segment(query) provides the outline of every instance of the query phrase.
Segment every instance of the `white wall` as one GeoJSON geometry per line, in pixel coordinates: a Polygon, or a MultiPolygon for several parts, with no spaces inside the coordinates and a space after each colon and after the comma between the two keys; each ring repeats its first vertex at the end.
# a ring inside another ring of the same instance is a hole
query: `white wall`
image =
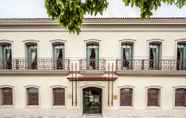
{"type": "MultiPolygon", "coordinates": [[[[51,43],[50,40],[60,39],[65,40],[65,52],[67,59],[68,57],[76,59],[81,58],[85,58],[86,55],[85,40],[92,39],[96,39],[100,40],[100,58],[111,58],[113,59],[120,58],[120,40],[127,39],[131,39],[135,40],[134,54],[134,58],[139,59],[148,58],[148,40],[157,39],[162,39],[162,49],[163,47],[162,58],[165,59],[176,59],[176,40],[186,38],[186,28],[169,28],[164,27],[134,28],[127,28],[127,27],[111,29],[104,32],[104,27],[102,27],[103,30],[90,31],[82,32],[78,36],[71,34],[66,33],[59,31],[39,31],[39,29],[30,31],[14,32],[0,32],[0,40],[5,39],[13,41],[13,57],[25,57],[24,42],[26,40],[38,40],[38,57],[51,57],[52,53],[51,43]],[[182,30],[184,31],[177,31],[182,30]]],[[[71,107],[71,82],[68,81],[66,76],[21,76],[6,76],[0,76],[0,85],[10,85],[14,86],[14,106],[8,108],[0,107],[0,117],[9,116],[16,116],[21,117],[29,115],[32,116],[70,116],[78,118],[82,116],[82,104],[81,89],[85,86],[93,85],[100,87],[104,90],[104,96],[107,96],[107,82],[79,82],[78,87],[78,107],[71,107]],[[51,99],[50,86],[61,85],[66,87],[66,106],[62,108],[54,108],[51,104],[51,99]],[[39,86],[40,94],[40,103],[39,107],[30,108],[24,104],[26,104],[26,99],[25,86],[34,85],[39,86]]],[[[155,118],[186,118],[186,109],[184,108],[178,110],[174,108],[174,96],[173,87],[180,86],[186,86],[186,82],[185,77],[164,77],[158,76],[154,77],[150,76],[119,76],[118,79],[114,83],[114,95],[118,96],[116,100],[114,100],[114,107],[108,107],[106,103],[107,101],[107,97],[104,100],[103,115],[105,116],[117,118],[127,116],[136,116],[132,118],[146,118],[152,116],[155,118]],[[147,86],[160,86],[162,94],[161,99],[161,107],[157,109],[148,109],[145,104],[146,104],[145,91],[147,86]],[[134,108],[129,108],[119,107],[119,88],[126,85],[134,86],[134,108]]]]}
{"type": "MultiPolygon", "coordinates": [[[[24,43],[23,41],[32,39],[37,40],[39,40],[38,47],[39,55],[37,56],[44,57],[51,57],[52,49],[51,44],[51,40],[59,39],[66,40],[65,45],[66,45],[65,50],[66,48],[66,57],[81,58],[85,57],[86,55],[85,40],[92,39],[96,39],[100,40],[100,57],[111,58],[120,58],[120,40],[125,39],[133,39],[135,44],[134,51],[134,58],[138,59],[141,58],[148,58],[148,42],[154,39],[161,39],[162,41],[162,58],[165,59],[169,58],[170,59],[175,59],[176,57],[176,40],[186,38],[186,34],[185,32],[167,31],[157,31],[154,29],[156,31],[148,31],[148,28],[146,29],[147,31],[139,31],[143,29],[141,29],[135,30],[135,28],[134,27],[133,31],[113,32],[81,32],[79,36],[61,32],[6,32],[0,32],[0,40],[5,39],[13,41],[13,47],[14,57],[24,57],[25,54],[24,43]]],[[[126,30],[128,29],[124,29],[122,30],[126,30]]],[[[174,30],[173,27],[172,30],[174,30]]]]}

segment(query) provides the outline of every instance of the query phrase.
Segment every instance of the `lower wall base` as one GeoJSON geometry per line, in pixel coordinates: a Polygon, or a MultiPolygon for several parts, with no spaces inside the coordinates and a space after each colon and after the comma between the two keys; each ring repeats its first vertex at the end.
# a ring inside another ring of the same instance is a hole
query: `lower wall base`
{"type": "Polygon", "coordinates": [[[82,114],[79,109],[69,109],[71,110],[57,109],[54,110],[50,109],[11,109],[13,110],[5,109],[0,109],[0,118],[186,118],[186,110],[106,110],[101,114],[82,114]]]}

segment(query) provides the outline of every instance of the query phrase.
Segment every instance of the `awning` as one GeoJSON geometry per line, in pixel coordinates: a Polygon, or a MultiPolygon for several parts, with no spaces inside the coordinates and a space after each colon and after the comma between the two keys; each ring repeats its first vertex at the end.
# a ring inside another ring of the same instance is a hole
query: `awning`
{"type": "Polygon", "coordinates": [[[90,76],[92,77],[87,77],[81,76],[83,77],[68,77],[67,79],[71,81],[114,81],[118,78],[116,77],[96,77],[92,76],[94,77],[90,76]]]}

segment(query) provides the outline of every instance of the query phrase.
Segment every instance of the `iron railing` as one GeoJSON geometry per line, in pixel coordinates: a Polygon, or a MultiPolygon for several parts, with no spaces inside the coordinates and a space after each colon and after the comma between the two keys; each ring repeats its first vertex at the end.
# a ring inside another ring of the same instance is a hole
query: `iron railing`
{"type": "Polygon", "coordinates": [[[22,58],[15,58],[17,59],[12,59],[12,63],[8,64],[10,65],[4,64],[0,64],[0,70],[20,70],[24,71],[41,70],[59,71],[61,70],[62,71],[68,71],[70,68],[70,60],[68,59],[54,60],[50,58],[39,58],[34,61],[31,63],[29,63],[26,59],[22,58]]]}
{"type": "Polygon", "coordinates": [[[162,59],[158,61],[154,62],[153,60],[145,59],[139,59],[125,60],[120,59],[116,60],[116,71],[173,71],[186,70],[186,69],[178,69],[177,66],[178,64],[176,60],[166,59],[162,59]]]}
{"type": "MultiPolygon", "coordinates": [[[[13,70],[32,71],[37,71],[41,70],[43,71],[47,70],[54,71],[70,71],[71,66],[73,66],[70,63],[70,59],[53,60],[52,58],[39,58],[33,62],[32,63],[28,63],[28,61],[23,58],[15,58],[17,59],[12,59],[12,61],[1,64],[0,65],[0,71],[4,70],[8,71],[13,70]]],[[[154,62],[153,60],[143,59],[137,59],[127,60],[117,59],[119,60],[114,60],[111,62],[116,62],[115,69],[117,71],[160,71],[179,71],[186,70],[186,68],[184,64],[182,67],[178,61],[169,59],[162,59],[158,61],[154,62]]],[[[81,59],[80,58],[78,67],[79,65],[78,71],[86,71],[84,70],[92,71],[96,70],[97,71],[105,71],[107,66],[106,67],[106,63],[109,64],[109,61],[107,61],[104,59],[81,59]]]]}
{"type": "Polygon", "coordinates": [[[80,71],[83,70],[93,70],[104,71],[105,70],[106,62],[104,59],[81,59],[79,64],[80,64],[79,68],[80,66],[80,71]]]}

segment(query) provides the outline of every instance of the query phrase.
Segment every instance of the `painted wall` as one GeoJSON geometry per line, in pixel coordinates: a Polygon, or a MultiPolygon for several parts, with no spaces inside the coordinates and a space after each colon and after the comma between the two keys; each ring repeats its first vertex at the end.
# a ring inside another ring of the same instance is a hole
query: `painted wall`
{"type": "MultiPolygon", "coordinates": [[[[118,97],[114,101],[114,107],[107,107],[107,82],[78,82],[78,107],[71,107],[71,82],[68,81],[66,76],[22,76],[0,76],[0,86],[7,85],[12,85],[14,88],[14,105],[7,107],[0,106],[0,117],[8,116],[11,117],[23,117],[40,116],[48,118],[53,117],[57,118],[62,117],[78,118],[82,117],[82,88],[90,86],[99,87],[103,89],[103,116],[107,117],[120,118],[186,118],[186,108],[174,108],[174,87],[182,86],[186,86],[186,77],[174,77],[132,76],[119,76],[117,80],[114,83],[114,95],[118,97]],[[146,108],[146,87],[150,86],[156,86],[161,87],[161,108],[146,108]],[[130,108],[120,107],[119,104],[119,88],[124,86],[130,86],[134,87],[134,106],[130,108]],[[66,103],[65,107],[57,108],[52,106],[51,87],[57,85],[62,86],[66,88],[66,103]],[[37,107],[30,107],[26,106],[26,95],[25,86],[34,85],[39,87],[40,97],[40,105],[37,107]]],[[[78,59],[85,58],[86,54],[85,41],[91,39],[96,39],[100,40],[100,58],[113,59],[120,58],[120,46],[121,40],[130,39],[134,40],[134,58],[139,59],[148,59],[148,42],[152,40],[162,40],[162,59],[176,59],[176,41],[181,40],[186,38],[186,28],[162,27],[131,28],[127,27],[119,28],[112,28],[105,30],[104,26],[98,30],[93,28],[80,33],[80,35],[75,35],[66,33],[59,31],[40,31],[40,28],[30,30],[28,26],[27,30],[8,32],[10,31],[0,32],[0,40],[6,39],[7,40],[13,41],[13,57],[25,57],[24,42],[26,40],[38,40],[38,57],[51,57],[52,53],[51,40],[60,39],[65,40],[65,57],[73,59],[78,59]]]]}
{"type": "Polygon", "coordinates": [[[129,76],[123,77],[119,77],[114,83],[114,96],[118,96],[114,100],[114,105],[109,107],[107,103],[108,97],[108,93],[107,82],[95,81],[90,81],[78,82],[77,97],[77,107],[71,105],[72,97],[72,89],[71,82],[64,77],[58,76],[53,76],[49,77],[45,76],[27,76],[26,78],[23,76],[16,76],[14,77],[8,76],[1,77],[0,86],[9,85],[13,86],[14,92],[14,105],[7,107],[0,106],[0,112],[1,116],[17,116],[21,117],[26,116],[47,116],[45,117],[54,116],[64,116],[77,117],[77,118],[82,116],[82,89],[88,87],[100,87],[103,91],[103,116],[108,117],[125,117],[129,116],[132,117],[136,116],[144,118],[152,116],[154,118],[159,118],[161,115],[161,118],[179,118],[184,118],[186,114],[186,108],[174,108],[174,91],[175,87],[185,87],[186,84],[185,77],[133,77],[129,76]],[[161,89],[160,107],[156,107],[150,108],[146,106],[146,91],[148,87],[160,87],[161,89]],[[133,96],[133,107],[123,107],[119,105],[120,101],[119,92],[120,88],[125,87],[129,87],[133,87],[134,91],[133,96]],[[65,97],[65,106],[61,107],[56,107],[52,105],[52,87],[56,86],[65,87],[66,92],[65,97]],[[39,106],[30,107],[26,105],[26,90],[25,92],[27,86],[37,86],[39,89],[39,106]]]}

